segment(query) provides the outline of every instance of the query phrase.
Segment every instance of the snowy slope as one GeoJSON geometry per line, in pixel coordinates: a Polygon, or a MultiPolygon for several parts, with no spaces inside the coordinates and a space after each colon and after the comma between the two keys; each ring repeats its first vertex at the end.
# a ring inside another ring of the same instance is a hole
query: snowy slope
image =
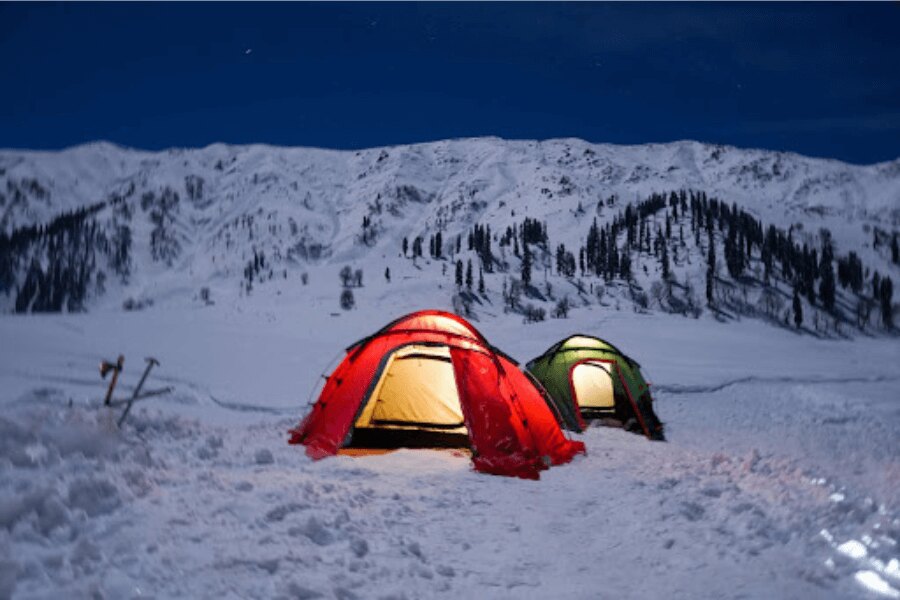
{"type": "MultiPolygon", "coordinates": [[[[57,214],[117,198],[120,207],[109,206],[96,216],[108,232],[118,223],[132,229],[132,264],[127,283],[91,298],[90,304],[119,306],[126,297],[182,302],[193,297],[204,284],[230,296],[240,294],[242,273],[257,251],[265,255],[273,277],[295,277],[310,265],[356,263],[380,274],[385,267],[397,268],[402,237],[426,239],[441,229],[446,244],[476,223],[489,224],[496,235],[526,216],[547,222],[552,245],[564,240],[571,249],[583,244],[591,218],[608,221],[626,204],[653,193],[692,188],[741,207],[783,229],[797,224],[812,236],[825,226],[833,233],[838,255],[855,250],[869,267],[883,272],[892,270],[888,254],[871,249],[874,226],[889,234],[900,226],[900,160],[867,167],[789,154],[685,142],[636,146],[593,145],[579,140],[521,141],[481,138],[345,152],[299,148],[213,145],[203,149],[142,152],[100,142],[57,152],[0,151],[0,231],[50,222],[57,214]],[[161,228],[169,242],[157,257],[151,243],[154,213],[164,196],[170,199],[161,228]],[[363,243],[362,218],[371,219],[368,242],[363,243]],[[612,208],[600,202],[613,196],[618,199],[612,208]]],[[[419,276],[446,279],[432,267],[419,276]]]]}

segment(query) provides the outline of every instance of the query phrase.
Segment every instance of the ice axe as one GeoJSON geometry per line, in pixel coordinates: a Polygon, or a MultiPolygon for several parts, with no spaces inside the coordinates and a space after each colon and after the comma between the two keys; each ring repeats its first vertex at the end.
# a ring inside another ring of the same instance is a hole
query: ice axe
{"type": "Polygon", "coordinates": [[[145,360],[147,364],[144,372],[139,382],[134,391],[132,396],[128,401],[122,414],[117,423],[118,426],[121,427],[130,411],[133,404],[138,398],[143,385],[153,367],[160,364],[158,360],[152,357],[147,357],[145,360]]]}
{"type": "Polygon", "coordinates": [[[104,405],[109,406],[111,401],[113,392],[117,382],[119,374],[122,371],[124,363],[124,355],[119,355],[116,362],[114,363],[104,360],[100,364],[99,369],[102,380],[104,379],[111,370],[113,373],[104,402],[104,405]]]}

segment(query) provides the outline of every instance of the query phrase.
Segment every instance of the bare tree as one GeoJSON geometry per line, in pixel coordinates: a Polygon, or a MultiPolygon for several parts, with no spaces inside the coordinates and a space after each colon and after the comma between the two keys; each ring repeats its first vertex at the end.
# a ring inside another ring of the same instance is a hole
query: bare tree
{"type": "Polygon", "coordinates": [[[346,288],[350,287],[353,274],[351,267],[349,265],[345,265],[339,272],[339,276],[341,280],[342,286],[346,288]]]}
{"type": "Polygon", "coordinates": [[[340,298],[340,305],[342,309],[347,310],[352,310],[355,306],[355,299],[353,293],[351,289],[347,288],[342,291],[340,298]]]}

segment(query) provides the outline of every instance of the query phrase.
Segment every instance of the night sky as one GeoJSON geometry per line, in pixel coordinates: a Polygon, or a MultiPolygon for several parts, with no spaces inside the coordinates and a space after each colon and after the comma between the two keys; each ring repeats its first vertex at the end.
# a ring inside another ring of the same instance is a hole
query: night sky
{"type": "Polygon", "coordinates": [[[226,142],[313,146],[346,149],[474,136],[539,139],[572,136],[595,142],[640,143],[685,139],[784,150],[863,163],[900,158],[900,2],[857,4],[590,4],[586,3],[332,4],[155,3],[151,4],[0,4],[0,148],[61,148],[98,139],[148,149],[226,142]]]}

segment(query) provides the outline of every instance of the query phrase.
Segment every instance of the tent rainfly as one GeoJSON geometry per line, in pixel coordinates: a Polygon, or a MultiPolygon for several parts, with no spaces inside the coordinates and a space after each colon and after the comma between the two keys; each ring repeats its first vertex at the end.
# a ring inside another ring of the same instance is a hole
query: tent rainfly
{"type": "Polygon", "coordinates": [[[475,470],[493,474],[538,479],[540,470],[570,461],[575,454],[585,452],[583,443],[567,439],[561,430],[551,402],[514,361],[489,344],[475,328],[459,316],[439,311],[420,311],[398,319],[376,333],[350,346],[344,359],[328,378],[315,405],[291,435],[290,444],[305,444],[307,454],[316,460],[334,454],[344,447],[469,447],[475,470]]]}
{"type": "Polygon", "coordinates": [[[639,365],[613,345],[598,338],[580,334],[564,339],[527,364],[528,371],[542,384],[556,404],[566,427],[574,431],[584,431],[588,419],[611,419],[624,424],[626,428],[642,431],[651,440],[664,440],[663,426],[654,412],[649,387],[641,374],[639,365]]]}

